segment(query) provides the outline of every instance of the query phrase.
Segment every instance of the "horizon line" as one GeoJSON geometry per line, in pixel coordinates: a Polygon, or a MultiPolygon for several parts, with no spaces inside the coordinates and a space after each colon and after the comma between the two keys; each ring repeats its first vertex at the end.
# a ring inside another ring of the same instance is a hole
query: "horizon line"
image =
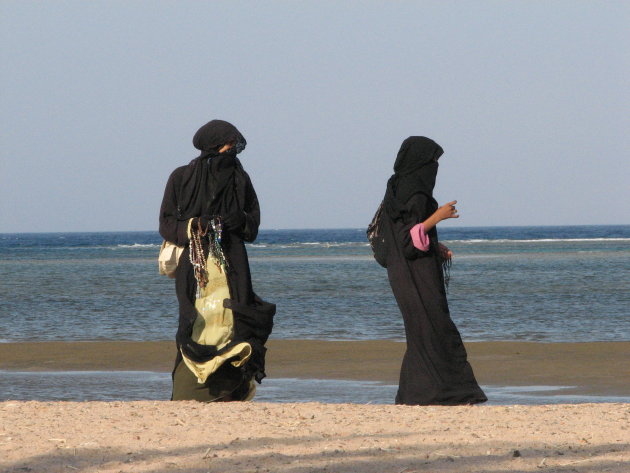
{"type": "MultiPolygon", "coordinates": [[[[591,227],[624,226],[630,226],[628,223],[617,223],[613,224],[592,224],[540,225],[480,225],[462,226],[442,227],[442,232],[446,229],[468,229],[491,228],[529,228],[533,227],[546,228],[573,227],[591,227]]],[[[160,233],[156,228],[151,230],[83,230],[61,231],[28,231],[0,232],[0,235],[31,234],[59,234],[82,233],[146,233],[151,232],[160,233]]],[[[340,231],[344,230],[361,231],[365,231],[366,227],[308,227],[304,228],[260,228],[259,231],[340,231]]]]}

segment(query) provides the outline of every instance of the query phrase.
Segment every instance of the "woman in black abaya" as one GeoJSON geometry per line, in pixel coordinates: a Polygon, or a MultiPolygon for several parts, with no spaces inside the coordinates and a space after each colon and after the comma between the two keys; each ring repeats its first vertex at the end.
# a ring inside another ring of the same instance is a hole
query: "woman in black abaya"
{"type": "Polygon", "coordinates": [[[439,207],[433,196],[439,158],[443,153],[442,148],[431,139],[423,137],[409,137],[402,144],[394,165],[394,173],[389,180],[383,206],[383,229],[385,238],[388,278],[404,320],[407,347],[402,364],[396,403],[412,405],[440,404],[445,405],[480,403],[488,400],[476,381],[458,330],[451,319],[447,303],[443,270],[450,263],[451,251],[438,242],[436,224],[445,219],[458,217],[455,200],[439,207]]]}
{"type": "Polygon", "coordinates": [[[164,239],[184,248],[177,266],[175,287],[179,305],[179,323],[176,337],[177,353],[173,375],[173,400],[221,401],[252,399],[255,390],[254,380],[260,382],[264,376],[265,343],[271,331],[275,305],[263,301],[253,292],[248,259],[244,243],[256,240],[260,219],[259,203],[250,179],[236,155],[246,147],[246,140],[234,126],[222,120],[212,120],[198,130],[193,139],[193,144],[202,153],[187,165],[175,169],[168,179],[160,211],[160,233],[164,239]]]}

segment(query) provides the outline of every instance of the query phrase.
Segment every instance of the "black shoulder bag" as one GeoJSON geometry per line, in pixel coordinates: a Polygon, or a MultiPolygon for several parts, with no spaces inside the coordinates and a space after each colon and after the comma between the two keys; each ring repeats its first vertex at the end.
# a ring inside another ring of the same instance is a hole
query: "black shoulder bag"
{"type": "Polygon", "coordinates": [[[373,255],[378,264],[385,268],[387,267],[387,248],[384,229],[385,221],[387,217],[383,211],[383,202],[381,202],[372,220],[367,228],[367,238],[371,246],[373,253],[373,255]]]}

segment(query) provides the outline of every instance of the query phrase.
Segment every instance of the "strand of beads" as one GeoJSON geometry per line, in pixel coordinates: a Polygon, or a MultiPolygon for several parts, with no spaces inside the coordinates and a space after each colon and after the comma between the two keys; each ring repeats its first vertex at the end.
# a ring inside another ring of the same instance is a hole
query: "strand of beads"
{"type": "Polygon", "coordinates": [[[228,265],[227,260],[225,257],[222,246],[222,238],[223,226],[220,217],[216,217],[211,220],[212,232],[210,236],[210,252],[212,256],[221,268],[223,272],[226,272],[228,265]]]}
{"type": "Polygon", "coordinates": [[[202,239],[208,232],[208,225],[204,230],[201,226],[200,219],[197,219],[197,229],[191,227],[191,238],[189,250],[190,261],[194,270],[194,276],[197,283],[196,294],[197,299],[201,296],[201,289],[205,287],[208,281],[206,267],[206,260],[203,249],[202,243],[202,239]]]}

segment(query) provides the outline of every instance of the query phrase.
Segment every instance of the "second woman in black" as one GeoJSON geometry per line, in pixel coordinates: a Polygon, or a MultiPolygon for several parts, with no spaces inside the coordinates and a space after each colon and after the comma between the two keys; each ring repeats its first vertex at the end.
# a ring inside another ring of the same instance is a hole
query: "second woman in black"
{"type": "Polygon", "coordinates": [[[402,144],[394,166],[394,173],[389,180],[383,206],[384,211],[383,228],[386,245],[386,264],[391,287],[404,319],[407,347],[402,364],[396,403],[414,405],[440,404],[445,405],[479,403],[487,400],[475,378],[459,333],[450,316],[446,295],[443,269],[450,261],[451,252],[438,242],[437,222],[458,216],[454,201],[440,207],[432,196],[440,157],[444,153],[438,144],[426,137],[409,137],[402,144]]]}

